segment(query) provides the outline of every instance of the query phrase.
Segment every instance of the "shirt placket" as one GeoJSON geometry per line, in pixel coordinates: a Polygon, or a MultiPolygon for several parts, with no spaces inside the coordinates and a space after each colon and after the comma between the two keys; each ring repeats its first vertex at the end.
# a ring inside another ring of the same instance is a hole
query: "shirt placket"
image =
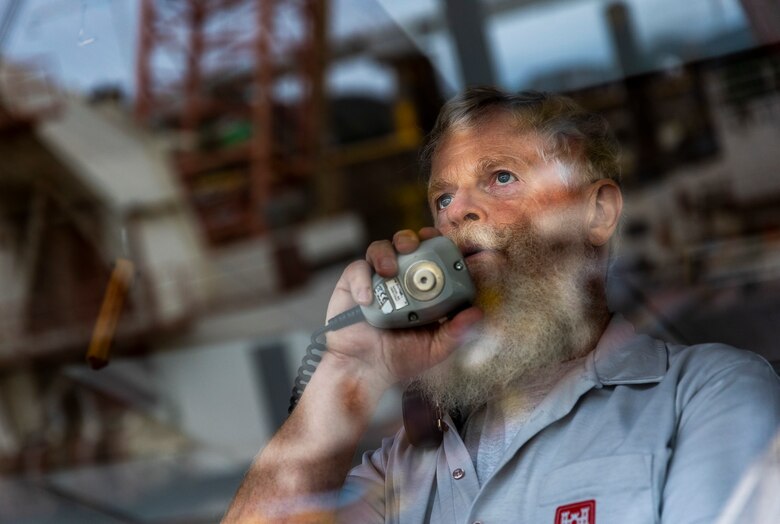
{"type": "Polygon", "coordinates": [[[479,485],[475,469],[468,452],[450,417],[445,415],[444,423],[450,428],[444,434],[442,450],[437,465],[437,480],[440,497],[440,508],[442,512],[442,522],[462,522],[479,492],[479,485]]]}

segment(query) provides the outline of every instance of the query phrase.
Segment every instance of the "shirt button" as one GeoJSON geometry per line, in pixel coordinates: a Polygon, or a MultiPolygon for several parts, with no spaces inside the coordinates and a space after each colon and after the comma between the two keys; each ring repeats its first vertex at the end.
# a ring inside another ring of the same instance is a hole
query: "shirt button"
{"type": "Polygon", "coordinates": [[[465,475],[465,471],[460,468],[456,468],[452,473],[453,478],[457,480],[462,479],[465,475]]]}

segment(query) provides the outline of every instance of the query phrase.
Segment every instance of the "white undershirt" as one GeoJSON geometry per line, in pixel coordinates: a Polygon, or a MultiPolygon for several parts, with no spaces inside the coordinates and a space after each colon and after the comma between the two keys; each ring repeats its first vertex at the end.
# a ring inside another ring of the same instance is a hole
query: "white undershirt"
{"type": "Polygon", "coordinates": [[[535,380],[525,382],[521,385],[509,388],[500,396],[475,410],[468,416],[461,431],[462,438],[474,464],[480,486],[491,475],[519,430],[528,420],[536,408],[559,380],[571,369],[579,363],[579,359],[564,364],[553,373],[540,376],[535,380]]]}

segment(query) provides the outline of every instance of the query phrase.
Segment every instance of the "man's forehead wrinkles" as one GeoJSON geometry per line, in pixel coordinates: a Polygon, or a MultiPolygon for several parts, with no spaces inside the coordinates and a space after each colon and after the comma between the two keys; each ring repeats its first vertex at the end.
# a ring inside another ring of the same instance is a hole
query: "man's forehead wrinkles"
{"type": "Polygon", "coordinates": [[[452,163],[442,169],[438,170],[438,173],[431,176],[428,186],[428,192],[434,192],[439,191],[451,186],[460,176],[478,174],[492,171],[498,168],[528,169],[532,166],[532,162],[523,158],[518,155],[508,155],[501,154],[481,157],[476,162],[470,163],[463,161],[452,163]]]}

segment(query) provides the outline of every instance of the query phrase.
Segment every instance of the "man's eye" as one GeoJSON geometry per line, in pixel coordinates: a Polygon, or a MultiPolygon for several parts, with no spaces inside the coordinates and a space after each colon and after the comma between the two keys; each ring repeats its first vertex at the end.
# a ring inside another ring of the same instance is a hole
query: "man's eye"
{"type": "Polygon", "coordinates": [[[448,194],[446,194],[441,196],[436,199],[436,208],[439,210],[446,208],[452,201],[453,199],[452,195],[448,194]]]}
{"type": "Polygon", "coordinates": [[[510,183],[516,180],[516,177],[512,174],[506,171],[501,171],[496,174],[495,181],[500,185],[505,185],[510,183]]]}

